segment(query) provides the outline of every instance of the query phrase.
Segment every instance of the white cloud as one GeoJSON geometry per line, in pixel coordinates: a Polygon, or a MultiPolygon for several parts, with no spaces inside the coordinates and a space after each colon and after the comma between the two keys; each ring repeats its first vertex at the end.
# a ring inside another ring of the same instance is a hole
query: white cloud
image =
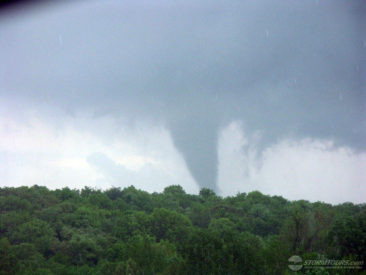
{"type": "MultiPolygon", "coordinates": [[[[30,113],[27,119],[18,120],[13,116],[2,112],[0,119],[0,173],[2,177],[1,186],[45,185],[51,188],[60,188],[66,186],[77,188],[88,186],[103,188],[134,185],[139,188],[149,191],[162,191],[164,187],[173,184],[180,184],[188,193],[198,193],[198,187],[187,169],[183,159],[174,147],[169,132],[162,126],[154,126],[146,122],[126,123],[122,120],[117,121],[110,116],[93,117],[87,113],[64,117],[57,123],[51,119],[42,119],[40,115],[30,113]],[[91,158],[97,154],[103,158],[93,162],[91,158]]],[[[366,195],[366,173],[363,168],[366,163],[366,154],[353,151],[346,147],[334,147],[331,141],[307,139],[297,140],[283,140],[269,147],[262,152],[258,150],[259,133],[252,135],[246,135],[241,124],[236,121],[227,126],[220,134],[219,143],[219,151],[218,184],[222,195],[234,195],[238,192],[247,192],[258,190],[266,194],[282,196],[289,199],[306,199],[312,201],[320,200],[332,203],[340,203],[345,201],[364,202],[366,195]]]]}
{"type": "Polygon", "coordinates": [[[333,203],[338,203],[349,201],[360,203],[365,202],[366,194],[366,173],[363,168],[366,163],[366,154],[355,152],[346,147],[336,147],[328,140],[303,139],[298,141],[292,140],[283,140],[271,146],[260,153],[256,144],[256,137],[246,137],[240,122],[232,122],[228,127],[224,129],[220,137],[219,154],[219,185],[224,195],[234,195],[238,192],[247,192],[258,190],[266,194],[282,196],[289,199],[306,199],[312,201],[318,200],[333,203]]]}
{"type": "Polygon", "coordinates": [[[18,120],[10,115],[3,113],[0,119],[0,172],[2,176],[1,186],[40,185],[45,185],[51,188],[58,188],[66,186],[73,188],[80,188],[87,186],[106,188],[113,186],[125,187],[133,184],[137,187],[149,191],[162,191],[164,187],[173,184],[180,184],[187,192],[196,193],[198,188],[188,171],[182,158],[173,146],[169,132],[165,128],[150,125],[144,122],[127,125],[108,116],[94,118],[86,113],[65,117],[56,124],[56,119],[43,119],[38,115],[30,113],[27,119],[18,120]],[[104,169],[92,164],[88,159],[97,152],[107,156],[110,160],[120,171],[112,175],[110,170],[104,169]]]}

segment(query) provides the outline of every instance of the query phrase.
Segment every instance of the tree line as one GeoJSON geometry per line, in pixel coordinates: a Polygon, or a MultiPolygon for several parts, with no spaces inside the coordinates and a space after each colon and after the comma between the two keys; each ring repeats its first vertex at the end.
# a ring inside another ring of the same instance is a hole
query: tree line
{"type": "Polygon", "coordinates": [[[220,197],[211,190],[203,188],[198,195],[187,194],[180,186],[167,186],[162,193],[149,193],[130,186],[126,188],[112,188],[105,191],[86,187],[81,190],[61,189],[51,190],[41,186],[32,187],[0,188],[0,274],[35,274],[39,275],[58,274],[191,274],[348,274],[365,273],[366,253],[366,205],[349,203],[334,205],[321,202],[290,201],[278,196],[266,196],[257,191],[229,197],[220,197]],[[325,259],[359,261],[364,263],[358,270],[343,268],[333,270],[328,268],[302,269],[296,272],[290,270],[288,259],[293,255],[299,255],[303,261],[325,259]]]}

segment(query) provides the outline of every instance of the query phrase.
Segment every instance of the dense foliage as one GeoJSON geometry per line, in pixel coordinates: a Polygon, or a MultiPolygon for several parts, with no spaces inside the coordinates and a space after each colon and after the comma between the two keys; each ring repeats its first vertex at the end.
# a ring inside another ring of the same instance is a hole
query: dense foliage
{"type": "MultiPolygon", "coordinates": [[[[300,255],[303,259],[341,259],[366,262],[366,205],[356,205],[349,203],[333,206],[322,202],[310,203],[306,201],[290,201],[278,196],[267,196],[258,192],[242,193],[232,197],[221,198],[209,189],[202,189],[198,195],[187,194],[180,186],[168,186],[163,193],[149,193],[130,187],[123,189],[113,188],[103,192],[86,187],[80,191],[67,188],[52,191],[44,187],[34,187],[0,188],[0,274],[179,274],[292,274],[288,260],[291,255],[300,255]]],[[[366,271],[361,270],[339,269],[302,269],[296,273],[305,274],[353,274],[366,271]]]]}

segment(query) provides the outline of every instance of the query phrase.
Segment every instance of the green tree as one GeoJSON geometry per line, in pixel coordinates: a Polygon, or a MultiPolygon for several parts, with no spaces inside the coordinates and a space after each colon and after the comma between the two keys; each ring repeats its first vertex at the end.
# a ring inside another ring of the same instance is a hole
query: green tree
{"type": "Polygon", "coordinates": [[[160,209],[155,209],[151,215],[151,231],[153,236],[155,236],[158,243],[162,239],[166,239],[170,241],[176,242],[180,242],[184,241],[187,237],[187,233],[190,229],[191,223],[189,219],[183,215],[163,208],[158,208],[160,209]]]}
{"type": "Polygon", "coordinates": [[[55,231],[45,222],[41,220],[37,219],[32,220],[27,222],[23,224],[18,227],[13,235],[13,242],[18,243],[32,243],[38,252],[47,256],[51,255],[55,250],[56,241],[55,236],[55,231]]]}
{"type": "Polygon", "coordinates": [[[15,253],[7,238],[4,238],[0,239],[0,275],[8,275],[15,274],[15,269],[16,261],[17,261],[15,253]]]}

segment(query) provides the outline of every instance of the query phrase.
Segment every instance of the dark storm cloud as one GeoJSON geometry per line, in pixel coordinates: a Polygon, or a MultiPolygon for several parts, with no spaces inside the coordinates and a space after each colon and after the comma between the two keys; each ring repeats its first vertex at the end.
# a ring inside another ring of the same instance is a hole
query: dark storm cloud
{"type": "Polygon", "coordinates": [[[322,138],[332,139],[338,144],[344,144],[358,150],[366,150],[365,94],[366,62],[365,1],[289,1],[197,1],[113,2],[68,4],[64,9],[61,5],[3,17],[0,22],[1,49],[0,54],[0,92],[5,98],[18,97],[32,106],[59,105],[69,112],[85,108],[99,114],[109,113],[136,118],[150,118],[169,127],[176,147],[182,153],[193,176],[202,187],[215,188],[217,164],[217,136],[219,129],[234,119],[242,120],[247,131],[262,131],[262,148],[286,136],[322,138]]]}

